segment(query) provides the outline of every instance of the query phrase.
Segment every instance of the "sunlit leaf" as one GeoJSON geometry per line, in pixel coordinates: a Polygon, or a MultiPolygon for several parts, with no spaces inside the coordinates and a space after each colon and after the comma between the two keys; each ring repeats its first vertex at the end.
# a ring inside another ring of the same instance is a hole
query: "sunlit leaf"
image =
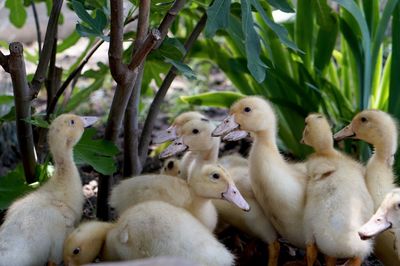
{"type": "Polygon", "coordinates": [[[242,94],[229,91],[222,91],[220,92],[210,92],[199,94],[192,96],[181,96],[180,98],[183,102],[194,105],[198,105],[214,107],[228,108],[235,102],[240,99],[246,96],[242,94]]]}
{"type": "Polygon", "coordinates": [[[9,18],[12,23],[15,27],[20,28],[24,25],[27,17],[27,14],[24,5],[23,0],[6,0],[5,5],[10,11],[9,16],[9,18]]]}

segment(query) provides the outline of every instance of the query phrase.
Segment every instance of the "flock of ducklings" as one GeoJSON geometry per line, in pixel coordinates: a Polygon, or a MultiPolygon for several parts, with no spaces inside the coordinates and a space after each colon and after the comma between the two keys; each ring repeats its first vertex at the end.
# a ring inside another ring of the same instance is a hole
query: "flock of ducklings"
{"type": "Polygon", "coordinates": [[[400,188],[395,188],[392,168],[397,147],[397,130],[395,121],[385,112],[374,110],[365,110],[356,115],[348,126],[333,135],[327,119],[322,114],[310,114],[306,119],[301,142],[312,147],[315,151],[305,162],[289,163],[280,153],[276,145],[277,119],[270,103],[260,97],[252,96],[239,100],[232,106],[228,117],[217,127],[200,113],[190,112],[179,115],[170,127],[153,140],[157,143],[173,141],[159,156],[165,158],[187,150],[182,159],[167,159],[160,174],[141,175],[124,180],[111,189],[110,203],[120,217],[114,222],[89,221],[80,224],[83,202],[82,185],[78,170],[73,160],[73,147],[79,140],[85,127],[96,122],[93,118],[66,114],[58,116],[50,126],[48,140],[56,171],[46,184],[12,204],[0,229],[0,266],[56,265],[63,261],[65,265],[81,265],[98,259],[107,261],[126,260],[150,257],[165,256],[181,257],[202,265],[235,265],[235,256],[214,237],[213,232],[220,220],[264,241],[268,247],[268,266],[278,265],[280,245],[277,238],[282,237],[295,246],[306,249],[307,266],[314,265],[318,252],[324,253],[327,266],[336,265],[336,259],[347,259],[346,265],[359,265],[373,251],[385,265],[400,265],[400,253],[395,249],[400,243],[400,205],[400,188]],[[365,166],[334,148],[333,141],[350,137],[362,140],[374,146],[374,153],[365,166]],[[236,140],[249,135],[254,139],[248,159],[235,154],[218,158],[220,140],[236,140]]]}

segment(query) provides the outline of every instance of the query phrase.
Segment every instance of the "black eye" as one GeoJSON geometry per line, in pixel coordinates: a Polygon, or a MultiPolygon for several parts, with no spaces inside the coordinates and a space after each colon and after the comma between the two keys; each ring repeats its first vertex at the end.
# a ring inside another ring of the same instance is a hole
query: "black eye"
{"type": "Polygon", "coordinates": [[[170,162],[169,161],[167,165],[168,169],[172,169],[174,167],[174,163],[175,162],[171,161],[170,162]]]}
{"type": "Polygon", "coordinates": [[[199,132],[199,130],[197,129],[193,129],[192,132],[194,134],[198,134],[199,132]]]}
{"type": "Polygon", "coordinates": [[[80,248],[76,248],[73,250],[73,254],[76,255],[80,253],[80,248]]]}
{"type": "Polygon", "coordinates": [[[70,125],[74,125],[75,123],[75,121],[74,120],[70,120],[69,123],[70,125]]]}
{"type": "Polygon", "coordinates": [[[213,179],[219,179],[220,177],[221,176],[217,173],[215,173],[212,175],[213,179]]]}
{"type": "Polygon", "coordinates": [[[361,122],[365,123],[366,122],[368,121],[367,118],[363,117],[361,117],[361,122]]]}
{"type": "Polygon", "coordinates": [[[251,112],[251,108],[249,107],[245,107],[244,110],[244,112],[248,112],[246,113],[251,112]]]}
{"type": "Polygon", "coordinates": [[[400,210],[400,203],[398,203],[397,206],[400,210]]]}

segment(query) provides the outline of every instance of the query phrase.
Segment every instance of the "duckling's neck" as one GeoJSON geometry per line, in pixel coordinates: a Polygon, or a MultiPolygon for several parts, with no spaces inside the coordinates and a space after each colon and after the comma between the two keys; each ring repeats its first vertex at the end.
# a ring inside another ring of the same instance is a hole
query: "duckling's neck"
{"type": "Polygon", "coordinates": [[[315,151],[315,154],[318,155],[322,156],[331,157],[335,156],[337,153],[337,151],[331,146],[316,146],[314,147],[313,147],[315,151]]]}
{"type": "Polygon", "coordinates": [[[219,148],[220,141],[219,138],[212,138],[212,141],[208,142],[210,143],[205,143],[209,148],[204,150],[196,151],[191,151],[196,155],[196,159],[203,162],[205,161],[210,163],[214,163],[217,162],[218,158],[219,148]]]}
{"type": "Polygon", "coordinates": [[[379,143],[374,145],[374,159],[385,164],[390,167],[392,166],[394,162],[394,158],[397,148],[397,141],[393,141],[394,138],[390,139],[391,138],[386,138],[388,139],[383,140],[379,143]]]}
{"type": "Polygon", "coordinates": [[[196,195],[192,189],[190,189],[192,196],[192,200],[189,206],[188,205],[188,210],[198,219],[199,219],[202,224],[212,231],[214,230],[217,222],[217,215],[216,210],[213,204],[212,203],[211,199],[202,197],[196,195]],[[209,213],[212,211],[214,213],[209,213]]]}
{"type": "Polygon", "coordinates": [[[272,131],[266,130],[262,130],[264,131],[260,131],[253,133],[254,138],[254,142],[255,143],[252,145],[256,147],[260,145],[265,147],[274,152],[279,153],[278,146],[277,148],[276,141],[276,133],[272,131]]]}
{"type": "MultiPolygon", "coordinates": [[[[78,170],[73,159],[73,150],[69,148],[65,147],[58,147],[56,148],[52,148],[51,151],[55,165],[55,173],[53,177],[54,178],[63,179],[68,178],[68,179],[72,176],[78,175],[79,177],[78,170]]],[[[69,182],[72,180],[65,180],[69,182]]]]}

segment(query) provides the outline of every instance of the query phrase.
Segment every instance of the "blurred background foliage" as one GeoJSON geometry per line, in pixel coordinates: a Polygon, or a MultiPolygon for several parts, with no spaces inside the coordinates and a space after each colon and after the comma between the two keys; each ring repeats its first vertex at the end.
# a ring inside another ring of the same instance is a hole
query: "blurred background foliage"
{"type": "MultiPolygon", "coordinates": [[[[397,0],[376,1],[364,0],[299,0],[295,1],[285,0],[190,0],[179,14],[162,45],[151,53],[145,62],[140,109],[140,116],[142,120],[146,117],[148,105],[161,85],[167,72],[174,66],[190,88],[182,96],[175,92],[171,94],[170,102],[163,110],[170,112],[171,117],[193,105],[227,107],[235,100],[246,95],[261,95],[273,103],[279,118],[280,149],[302,160],[311,151],[300,143],[305,117],[312,112],[322,112],[328,116],[335,132],[346,125],[356,113],[363,109],[374,108],[389,112],[398,119],[400,118],[400,33],[400,6],[397,0]],[[188,55],[182,60],[185,54],[184,41],[205,13],[208,17],[205,29],[188,55]],[[208,91],[211,71],[222,71],[231,86],[231,91],[208,91]]],[[[59,40],[57,50],[58,55],[79,44],[81,38],[89,39],[83,53],[62,74],[64,81],[96,46],[108,41],[110,8],[107,0],[70,0],[67,5],[79,16],[76,30],[63,40],[59,40]]],[[[69,93],[61,96],[55,114],[76,110],[83,107],[94,92],[103,89],[110,90],[113,85],[107,64],[98,62],[97,67],[86,71],[80,77],[84,84],[74,83],[69,93]]],[[[90,143],[95,132],[89,131],[77,148],[77,161],[89,164],[104,175],[117,171],[113,159],[119,150],[108,142],[90,143]],[[89,153],[86,146],[91,145],[95,151],[89,153]],[[97,160],[95,156],[100,156],[102,160],[97,160]]],[[[32,0],[6,0],[5,5],[10,11],[9,20],[17,27],[23,26],[26,20],[26,9],[32,6],[32,0]]],[[[127,27],[136,19],[138,0],[130,0],[126,8],[124,41],[135,39],[136,27],[127,27]]],[[[151,25],[155,27],[175,1],[156,0],[151,2],[151,25]]],[[[24,192],[30,189],[22,180],[11,178],[22,169],[18,166],[14,171],[0,178],[0,190],[8,183],[24,192]]],[[[343,148],[357,156],[368,153],[366,149],[347,141],[343,148]]],[[[36,126],[47,126],[41,122],[42,113],[35,113],[30,122],[36,126]]],[[[0,104],[12,107],[12,95],[1,95],[0,104]]],[[[25,60],[37,64],[39,54],[25,52],[25,60]]],[[[13,108],[0,118],[1,123],[13,120],[13,108]]],[[[124,55],[127,62],[131,57],[132,47],[126,45],[124,55]]],[[[34,0],[34,3],[45,2],[50,11],[52,0],[34,0]]],[[[39,165],[47,171],[48,160],[39,165]]],[[[0,209],[7,205],[1,197],[0,209]]],[[[7,43],[0,41],[0,46],[7,47],[7,43]]],[[[68,23],[61,16],[60,23],[68,23]]],[[[399,169],[399,159],[395,169],[399,169]]]]}

